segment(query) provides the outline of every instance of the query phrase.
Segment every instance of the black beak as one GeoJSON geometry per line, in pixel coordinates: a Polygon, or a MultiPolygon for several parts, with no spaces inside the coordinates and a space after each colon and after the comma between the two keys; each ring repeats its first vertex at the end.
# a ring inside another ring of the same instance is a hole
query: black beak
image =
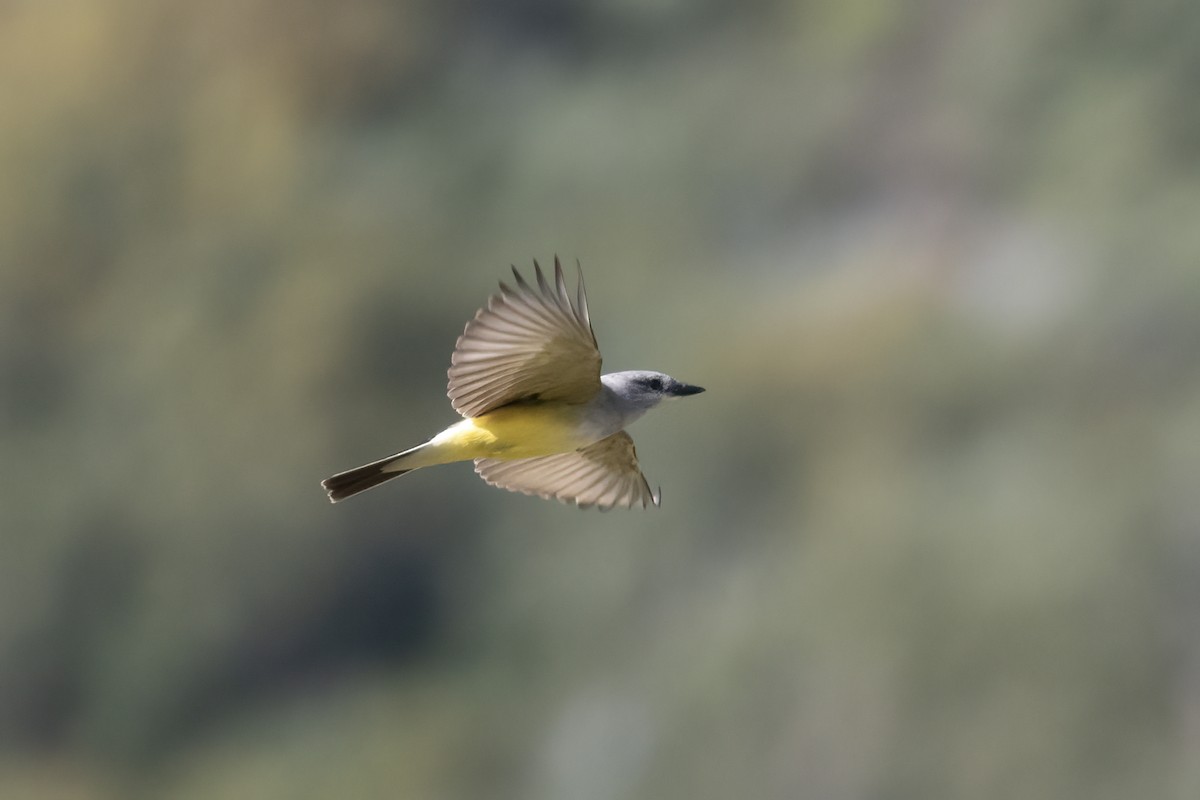
{"type": "Polygon", "coordinates": [[[680,383],[672,388],[671,394],[678,397],[693,395],[701,393],[705,391],[703,387],[680,383]]]}

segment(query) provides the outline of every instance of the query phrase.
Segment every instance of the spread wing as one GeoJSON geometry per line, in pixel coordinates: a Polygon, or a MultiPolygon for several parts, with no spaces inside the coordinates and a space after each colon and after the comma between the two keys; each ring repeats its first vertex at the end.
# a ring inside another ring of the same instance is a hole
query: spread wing
{"type": "Polygon", "coordinates": [[[475,470],[487,483],[505,489],[576,504],[582,508],[596,507],[602,509],[659,506],[660,493],[652,492],[638,465],[633,441],[625,431],[621,431],[577,451],[549,456],[514,460],[476,459],[475,470]]]}
{"type": "Polygon", "coordinates": [[[515,290],[501,282],[501,293],[492,297],[467,325],[452,355],[447,393],[454,408],[465,417],[474,417],[517,400],[534,398],[582,403],[599,391],[601,357],[590,322],[582,273],[580,269],[576,303],[572,304],[557,256],[552,287],[535,261],[536,288],[525,281],[514,267],[515,290]]]}

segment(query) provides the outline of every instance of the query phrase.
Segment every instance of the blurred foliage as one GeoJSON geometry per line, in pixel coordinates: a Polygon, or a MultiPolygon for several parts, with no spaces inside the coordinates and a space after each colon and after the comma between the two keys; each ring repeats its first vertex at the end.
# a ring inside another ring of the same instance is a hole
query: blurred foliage
{"type": "Polygon", "coordinates": [[[825,798],[1194,798],[1200,789],[1200,274],[1200,9],[1181,2],[984,2],[577,0],[565,2],[15,0],[0,7],[0,510],[0,797],[825,798]],[[649,479],[665,488],[660,512],[598,515],[487,489],[465,465],[422,472],[333,508],[316,483],[330,473],[418,442],[452,420],[443,380],[454,338],[507,267],[558,253],[587,269],[593,316],[609,369],[657,367],[710,389],[633,429],[649,479]]]}

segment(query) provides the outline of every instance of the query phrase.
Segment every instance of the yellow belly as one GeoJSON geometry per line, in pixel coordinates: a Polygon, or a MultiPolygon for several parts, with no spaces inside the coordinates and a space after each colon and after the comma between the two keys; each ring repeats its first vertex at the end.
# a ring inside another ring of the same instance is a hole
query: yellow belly
{"type": "Polygon", "coordinates": [[[449,428],[433,439],[433,444],[447,453],[453,452],[460,459],[487,458],[517,459],[542,456],[571,451],[591,443],[590,439],[580,433],[583,406],[558,403],[536,403],[506,406],[475,418],[466,419],[449,428]]]}

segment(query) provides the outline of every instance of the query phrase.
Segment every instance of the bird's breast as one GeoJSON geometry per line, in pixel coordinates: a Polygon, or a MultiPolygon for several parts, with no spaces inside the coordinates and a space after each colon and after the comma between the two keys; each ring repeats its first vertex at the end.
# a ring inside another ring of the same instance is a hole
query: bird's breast
{"type": "Polygon", "coordinates": [[[499,408],[475,418],[464,420],[446,432],[455,431],[455,439],[479,452],[473,457],[483,457],[513,459],[542,456],[571,451],[590,444],[600,438],[588,423],[586,406],[577,404],[551,403],[519,403],[499,408]]]}

